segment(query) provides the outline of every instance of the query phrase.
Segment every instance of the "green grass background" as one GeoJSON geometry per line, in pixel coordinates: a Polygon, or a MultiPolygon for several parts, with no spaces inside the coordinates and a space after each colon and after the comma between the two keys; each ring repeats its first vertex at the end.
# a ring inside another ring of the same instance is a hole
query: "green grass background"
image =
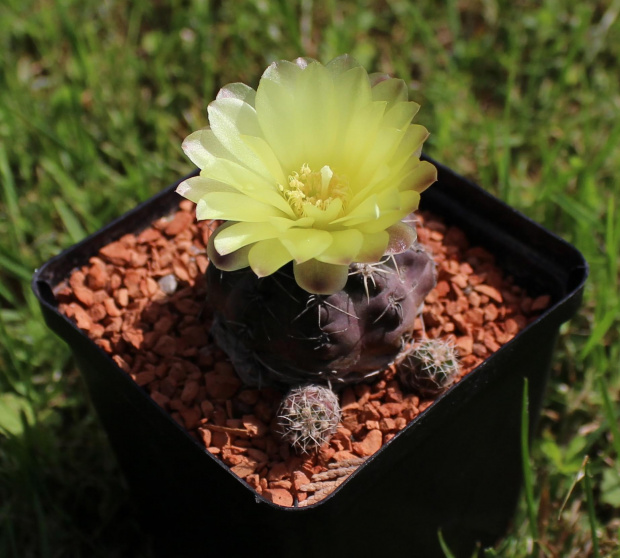
{"type": "Polygon", "coordinates": [[[563,326],[543,416],[528,460],[531,491],[523,497],[512,529],[490,556],[620,556],[620,437],[618,429],[620,379],[618,262],[620,249],[620,1],[584,0],[361,0],[355,3],[320,0],[135,0],[1,0],[0,19],[0,555],[14,558],[151,556],[151,552],[117,466],[91,408],[68,348],[46,329],[28,284],[35,267],[191,170],[179,144],[189,132],[206,125],[206,106],[221,85],[238,80],[255,86],[265,66],[273,60],[308,55],[325,61],[348,51],[370,70],[388,72],[408,81],[412,99],[423,104],[417,120],[431,130],[426,153],[480,184],[580,248],[592,267],[581,313],[563,326]]]}

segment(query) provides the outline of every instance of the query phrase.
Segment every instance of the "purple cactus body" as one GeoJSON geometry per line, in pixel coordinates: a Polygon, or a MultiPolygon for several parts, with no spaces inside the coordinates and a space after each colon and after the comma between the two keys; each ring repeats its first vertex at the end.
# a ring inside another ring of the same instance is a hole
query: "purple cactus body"
{"type": "Polygon", "coordinates": [[[300,288],[295,282],[291,264],[270,276],[261,279],[248,269],[224,273],[213,266],[207,268],[208,300],[213,310],[214,320],[211,331],[219,345],[227,352],[243,381],[249,385],[287,384],[296,385],[307,382],[330,383],[335,389],[339,384],[359,381],[380,371],[393,361],[402,348],[403,341],[412,331],[424,299],[437,282],[434,260],[419,244],[402,253],[387,257],[378,264],[355,264],[350,267],[349,278],[344,289],[332,295],[313,295],[300,288]]]}

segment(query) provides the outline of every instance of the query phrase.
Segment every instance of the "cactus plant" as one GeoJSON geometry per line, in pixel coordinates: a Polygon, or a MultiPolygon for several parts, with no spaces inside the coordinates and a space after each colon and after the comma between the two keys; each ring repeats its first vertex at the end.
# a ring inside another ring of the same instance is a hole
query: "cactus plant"
{"type": "Polygon", "coordinates": [[[343,290],[328,296],[309,293],[297,285],[290,266],[268,277],[259,278],[249,269],[223,273],[213,266],[207,268],[208,299],[214,311],[214,321],[211,331],[219,345],[229,354],[242,380],[249,385],[263,385],[271,383],[299,384],[305,382],[329,382],[336,387],[340,384],[359,381],[384,369],[401,351],[404,338],[410,334],[424,299],[435,284],[435,265],[429,254],[417,244],[402,253],[386,257],[378,264],[355,264],[351,266],[347,283],[343,290]]]}
{"type": "Polygon", "coordinates": [[[455,346],[450,339],[424,339],[413,344],[411,348],[403,353],[399,358],[396,366],[398,378],[403,387],[410,389],[424,397],[430,397],[438,395],[454,383],[458,374],[460,367],[458,356],[455,346]]]}
{"type": "Polygon", "coordinates": [[[231,359],[241,379],[248,385],[320,383],[335,387],[377,374],[396,358],[411,333],[426,295],[436,283],[434,259],[417,243],[415,230],[404,219],[418,208],[421,193],[437,180],[437,168],[420,158],[423,144],[429,134],[422,125],[411,123],[420,106],[408,100],[406,82],[381,74],[370,74],[350,56],[344,54],[325,65],[308,58],[274,62],[265,71],[256,90],[237,82],[223,87],[208,108],[209,127],[191,133],[183,143],[184,152],[202,171],[179,184],[177,192],[196,203],[197,219],[224,221],[208,239],[207,295],[213,311],[212,335],[231,359]]]}
{"type": "Polygon", "coordinates": [[[317,449],[329,440],[336,430],[341,417],[341,411],[337,396],[330,388],[319,385],[311,384],[291,389],[284,398],[277,413],[278,426],[283,437],[288,442],[296,449],[304,453],[317,449]]]}

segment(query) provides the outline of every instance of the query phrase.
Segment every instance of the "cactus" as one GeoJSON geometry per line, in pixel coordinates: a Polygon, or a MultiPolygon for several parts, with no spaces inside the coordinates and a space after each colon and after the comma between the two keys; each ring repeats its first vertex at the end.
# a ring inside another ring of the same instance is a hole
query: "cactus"
{"type": "Polygon", "coordinates": [[[402,349],[403,341],[412,331],[424,299],[436,283],[436,269],[432,258],[418,243],[402,253],[385,257],[381,262],[373,264],[353,264],[349,269],[349,276],[344,289],[332,295],[312,295],[296,285],[291,263],[269,277],[259,278],[248,268],[224,273],[211,264],[207,270],[208,300],[213,310],[214,319],[211,332],[222,349],[227,352],[242,380],[249,385],[285,384],[296,385],[307,382],[329,384],[337,388],[339,384],[358,381],[378,373],[393,361],[402,349]]]}
{"type": "Polygon", "coordinates": [[[287,441],[296,449],[304,453],[317,449],[329,440],[336,430],[341,417],[341,411],[337,397],[332,390],[327,387],[310,384],[290,390],[284,398],[278,411],[277,416],[278,427],[283,438],[287,441]]]}
{"type": "Polygon", "coordinates": [[[403,387],[410,389],[424,397],[432,397],[438,395],[454,383],[460,368],[457,352],[453,343],[447,339],[425,339],[416,343],[399,358],[396,366],[398,378],[403,387]]]}

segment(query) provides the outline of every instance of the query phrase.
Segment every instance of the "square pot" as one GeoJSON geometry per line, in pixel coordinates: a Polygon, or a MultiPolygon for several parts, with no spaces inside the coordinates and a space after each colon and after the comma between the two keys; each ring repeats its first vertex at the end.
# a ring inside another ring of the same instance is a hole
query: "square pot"
{"type": "Polygon", "coordinates": [[[179,206],[175,184],[80,243],[44,264],[35,274],[32,285],[48,326],[69,344],[81,370],[94,405],[142,512],[162,556],[248,556],[256,554],[274,557],[388,556],[402,554],[427,558],[444,556],[437,541],[439,528],[456,557],[469,557],[477,542],[490,546],[507,530],[517,502],[521,484],[520,419],[524,378],[529,378],[530,436],[541,409],[555,342],[561,324],[577,312],[587,274],[587,263],[576,249],[437,162],[439,181],[423,195],[421,209],[428,209],[464,231],[472,243],[483,247],[495,255],[498,265],[533,295],[548,294],[553,302],[544,313],[447,392],[354,472],[335,492],[315,505],[291,509],[268,502],[202,447],[163,410],[72,321],[60,313],[52,290],[76,268],[85,264],[103,246],[125,234],[138,232],[179,206]]]}

